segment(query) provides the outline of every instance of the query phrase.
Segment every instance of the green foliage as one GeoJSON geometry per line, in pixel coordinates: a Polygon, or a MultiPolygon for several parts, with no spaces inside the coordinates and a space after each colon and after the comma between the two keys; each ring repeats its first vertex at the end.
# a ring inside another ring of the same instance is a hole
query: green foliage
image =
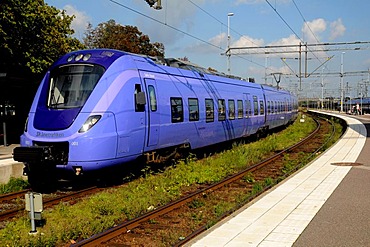
{"type": "Polygon", "coordinates": [[[88,29],[85,35],[84,40],[85,45],[89,48],[107,48],[116,49],[138,54],[142,54],[152,56],[164,56],[164,47],[162,43],[150,43],[149,35],[144,35],[137,27],[128,25],[124,26],[117,23],[112,19],[107,22],[101,23],[94,29],[90,23],[88,29]]]}
{"type": "Polygon", "coordinates": [[[196,209],[194,208],[199,208],[205,205],[205,202],[201,200],[197,199],[196,199],[192,201],[188,204],[189,208],[196,209]]]}
{"type": "Polygon", "coordinates": [[[61,55],[72,50],[83,48],[83,45],[76,39],[70,36],[75,32],[69,27],[74,17],[66,15],[66,13],[44,3],[44,0],[30,0],[26,1],[18,0],[2,0],[0,6],[0,66],[8,72],[10,71],[30,73],[41,73],[47,68],[61,55]]]}
{"type": "Polygon", "coordinates": [[[11,177],[8,183],[6,184],[0,184],[0,194],[4,194],[19,191],[28,188],[29,186],[28,182],[20,178],[17,178],[11,177]]]}
{"type": "Polygon", "coordinates": [[[253,195],[257,194],[262,191],[264,187],[263,183],[259,182],[257,182],[253,184],[252,192],[252,196],[253,195]]]}

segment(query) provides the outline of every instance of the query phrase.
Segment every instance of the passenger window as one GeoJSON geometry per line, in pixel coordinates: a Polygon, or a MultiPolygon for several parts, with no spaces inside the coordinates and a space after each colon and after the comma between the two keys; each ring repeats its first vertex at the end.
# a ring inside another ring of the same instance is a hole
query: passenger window
{"type": "Polygon", "coordinates": [[[188,100],[189,110],[189,121],[198,121],[199,119],[199,110],[198,99],[193,98],[189,98],[188,100]]]}
{"type": "Polygon", "coordinates": [[[271,114],[275,113],[274,112],[274,101],[271,101],[271,114]]]}
{"type": "Polygon", "coordinates": [[[244,118],[243,117],[243,102],[242,100],[238,100],[237,102],[238,112],[238,119],[244,118]]]}
{"type": "Polygon", "coordinates": [[[258,101],[257,96],[253,96],[254,110],[254,115],[258,115],[258,101]]]}
{"type": "Polygon", "coordinates": [[[263,100],[260,100],[260,115],[264,115],[264,104],[263,100]]]}
{"type": "Polygon", "coordinates": [[[206,115],[206,122],[213,122],[214,120],[214,104],[213,99],[205,99],[206,115]]]}
{"type": "Polygon", "coordinates": [[[275,106],[274,104],[275,109],[274,112],[277,113],[278,113],[278,103],[279,102],[275,101],[275,106]]]}
{"type": "Polygon", "coordinates": [[[152,112],[157,111],[157,102],[156,97],[155,90],[154,86],[150,85],[149,84],[148,89],[150,101],[150,108],[152,112]]]}
{"type": "Polygon", "coordinates": [[[223,99],[219,99],[218,102],[218,120],[220,121],[224,121],[226,118],[226,111],[225,100],[223,99]]]}
{"type": "Polygon", "coordinates": [[[234,120],[235,118],[235,101],[233,100],[228,100],[229,114],[229,118],[230,120],[234,120]]]}
{"type": "Polygon", "coordinates": [[[178,122],[182,122],[183,120],[183,105],[182,98],[172,98],[172,96],[170,100],[171,102],[171,120],[173,123],[178,122]]]}
{"type": "Polygon", "coordinates": [[[246,110],[245,114],[245,118],[248,118],[251,114],[252,113],[251,108],[251,104],[250,100],[245,100],[246,110]]]}

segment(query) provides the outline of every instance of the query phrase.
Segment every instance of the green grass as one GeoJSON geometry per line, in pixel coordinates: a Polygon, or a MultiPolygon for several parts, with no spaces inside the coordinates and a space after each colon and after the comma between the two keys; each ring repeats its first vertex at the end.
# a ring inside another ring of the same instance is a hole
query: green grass
{"type": "Polygon", "coordinates": [[[21,178],[17,178],[11,177],[8,183],[6,184],[0,184],[0,194],[6,194],[8,193],[20,191],[25,189],[29,187],[29,183],[21,178]]]}
{"type": "MultiPolygon", "coordinates": [[[[235,145],[233,149],[199,160],[192,155],[185,159],[178,161],[176,165],[158,174],[147,172],[145,176],[128,183],[120,188],[110,189],[106,191],[92,196],[88,199],[73,205],[61,203],[52,209],[44,210],[43,217],[45,224],[37,228],[40,234],[36,236],[29,236],[30,223],[26,215],[8,224],[4,229],[0,230],[0,242],[4,246],[53,246],[70,241],[88,237],[109,228],[126,219],[132,219],[150,210],[180,197],[183,191],[197,184],[208,184],[217,182],[228,176],[245,168],[247,164],[252,164],[268,156],[273,152],[288,147],[309,134],[315,127],[314,121],[307,117],[304,123],[296,122],[280,133],[271,135],[263,140],[243,145],[235,145]]],[[[221,215],[224,210],[229,210],[230,205],[215,205],[214,210],[215,215],[221,215]]],[[[272,183],[269,179],[260,184],[254,185],[256,191],[272,183]]],[[[246,180],[252,183],[254,179],[250,176],[245,176],[246,180]]],[[[202,202],[194,202],[193,207],[200,207],[202,202]]],[[[194,215],[195,220],[201,215],[194,215]]]]}

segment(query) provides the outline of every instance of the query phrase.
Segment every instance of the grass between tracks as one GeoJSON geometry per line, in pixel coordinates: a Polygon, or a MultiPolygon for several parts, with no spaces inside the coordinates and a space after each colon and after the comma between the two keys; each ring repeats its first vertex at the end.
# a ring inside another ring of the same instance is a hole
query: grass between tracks
{"type": "MultiPolygon", "coordinates": [[[[149,168],[143,177],[127,183],[121,187],[96,194],[85,200],[73,205],[66,203],[61,203],[52,209],[43,211],[43,225],[38,227],[38,234],[33,236],[28,235],[31,228],[29,220],[26,215],[8,224],[4,229],[0,230],[0,246],[62,246],[71,241],[85,238],[109,228],[126,219],[132,219],[146,212],[180,197],[183,191],[196,184],[209,184],[217,182],[231,174],[238,172],[249,164],[255,163],[277,150],[281,150],[295,143],[310,133],[316,126],[311,118],[306,117],[303,124],[299,120],[278,134],[273,134],[262,140],[248,144],[236,145],[232,149],[197,161],[194,156],[190,156],[186,159],[178,161],[176,165],[154,175],[149,168]]],[[[213,208],[215,216],[221,215],[231,206],[220,203],[213,208]]],[[[255,184],[255,190],[260,190],[261,184],[255,184]]],[[[273,182],[266,180],[264,186],[273,182]]],[[[244,179],[254,180],[248,176],[244,179]]],[[[177,239],[180,236],[172,236],[177,239]]]]}

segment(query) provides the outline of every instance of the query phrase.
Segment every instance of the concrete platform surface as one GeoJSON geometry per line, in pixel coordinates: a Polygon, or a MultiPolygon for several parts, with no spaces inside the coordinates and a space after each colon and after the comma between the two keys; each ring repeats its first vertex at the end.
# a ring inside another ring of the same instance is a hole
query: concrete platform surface
{"type": "MultiPolygon", "coordinates": [[[[367,172],[370,165],[368,158],[365,165],[353,174],[354,178],[347,177],[350,171],[355,168],[351,166],[338,166],[332,164],[339,162],[351,163],[357,160],[364,148],[367,135],[367,131],[364,125],[358,120],[346,115],[339,115],[347,121],[349,127],[341,139],[332,147],[304,168],[279,185],[207,231],[185,246],[201,247],[210,246],[244,247],[252,246],[370,246],[370,223],[369,193],[365,193],[366,189],[358,190],[358,194],[351,193],[349,188],[345,202],[353,206],[346,206],[352,209],[338,207],[336,211],[331,213],[330,219],[326,218],[320,222],[315,219],[323,215],[320,210],[325,204],[330,208],[331,196],[338,186],[350,179],[357,186],[352,188],[358,188],[362,185],[369,186],[370,176],[367,172]],[[351,216],[358,214],[357,219],[361,217],[368,223],[351,230],[367,234],[366,240],[362,235],[357,235],[357,239],[349,239],[341,238],[341,241],[331,242],[332,235],[327,235],[330,229],[334,229],[339,225],[346,225],[351,216]],[[359,213],[356,206],[361,202],[355,203],[356,199],[369,206],[359,213]],[[364,183],[363,178],[356,180],[357,174],[360,169],[365,170],[362,174],[368,182],[364,183]],[[340,219],[339,215],[347,215],[340,219]],[[329,240],[324,243],[323,238],[329,240]],[[316,221],[319,225],[313,225],[316,221]]],[[[344,198],[339,198],[335,205],[340,206],[344,198]]],[[[332,113],[328,115],[337,115],[332,113]]]]}

